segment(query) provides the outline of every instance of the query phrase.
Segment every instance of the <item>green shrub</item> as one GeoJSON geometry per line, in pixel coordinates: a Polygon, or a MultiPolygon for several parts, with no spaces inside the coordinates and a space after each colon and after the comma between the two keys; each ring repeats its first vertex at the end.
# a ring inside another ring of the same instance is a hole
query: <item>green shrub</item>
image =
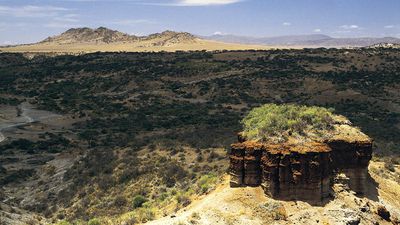
{"type": "Polygon", "coordinates": [[[100,220],[96,218],[93,218],[88,221],[88,225],[101,225],[101,224],[100,220]]]}
{"type": "Polygon", "coordinates": [[[65,220],[64,220],[57,222],[56,225],[73,225],[71,223],[65,220]]]}
{"type": "Polygon", "coordinates": [[[283,105],[267,104],[260,107],[254,108],[250,112],[241,122],[244,128],[243,134],[248,140],[263,141],[271,140],[275,139],[279,141],[286,140],[288,136],[294,135],[307,137],[311,133],[320,136],[332,129],[334,120],[332,110],[321,107],[311,107],[288,104],[283,105]]]}
{"type": "Polygon", "coordinates": [[[136,195],[133,200],[133,208],[137,208],[141,207],[144,203],[148,201],[147,198],[143,197],[145,196],[140,195],[136,195]]]}
{"type": "Polygon", "coordinates": [[[217,177],[213,174],[209,174],[201,176],[197,183],[198,191],[201,194],[207,193],[216,183],[217,181],[217,177]]]}

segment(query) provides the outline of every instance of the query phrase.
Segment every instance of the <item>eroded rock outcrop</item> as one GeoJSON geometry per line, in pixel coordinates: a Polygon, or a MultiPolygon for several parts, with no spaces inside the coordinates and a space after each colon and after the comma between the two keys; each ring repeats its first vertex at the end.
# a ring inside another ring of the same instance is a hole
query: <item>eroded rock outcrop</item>
{"type": "Polygon", "coordinates": [[[338,173],[344,173],[349,179],[349,187],[354,191],[358,193],[364,193],[368,176],[368,172],[367,168],[372,155],[372,140],[364,134],[358,131],[350,138],[349,134],[350,126],[347,126],[345,135],[340,133],[322,141],[308,141],[300,143],[294,143],[288,142],[276,144],[262,143],[247,140],[239,134],[237,143],[231,145],[230,163],[231,187],[246,186],[257,186],[261,185],[266,194],[274,198],[286,200],[301,200],[313,202],[321,202],[329,196],[333,180],[334,175],[338,173]]]}

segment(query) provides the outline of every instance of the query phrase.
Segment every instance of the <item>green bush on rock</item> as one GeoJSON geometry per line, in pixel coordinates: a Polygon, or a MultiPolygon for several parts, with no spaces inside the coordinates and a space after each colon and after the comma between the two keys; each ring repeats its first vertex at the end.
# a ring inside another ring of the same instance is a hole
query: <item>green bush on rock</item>
{"type": "Polygon", "coordinates": [[[312,107],[289,104],[280,105],[274,104],[268,104],[252,109],[246,117],[241,122],[244,128],[243,134],[248,140],[263,141],[278,141],[276,142],[285,141],[290,136],[297,137],[322,136],[326,134],[329,130],[333,129],[333,125],[335,121],[333,111],[332,109],[328,109],[321,107],[312,106],[312,107]]]}

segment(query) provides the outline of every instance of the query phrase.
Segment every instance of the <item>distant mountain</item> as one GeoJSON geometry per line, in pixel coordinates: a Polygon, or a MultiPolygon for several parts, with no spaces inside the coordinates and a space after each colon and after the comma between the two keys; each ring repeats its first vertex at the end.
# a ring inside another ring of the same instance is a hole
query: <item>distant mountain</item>
{"type": "Polygon", "coordinates": [[[185,32],[165,31],[160,33],[156,33],[145,36],[139,36],[131,35],[118,31],[109,29],[104,27],[100,27],[95,29],[85,27],[83,28],[72,28],[58,35],[46,38],[46,39],[37,43],[8,46],[0,46],[0,52],[21,52],[62,54],[69,53],[77,54],[100,51],[107,52],[115,52],[124,51],[131,52],[154,51],[172,51],[219,50],[235,50],[258,49],[268,49],[268,46],[260,45],[249,45],[226,43],[219,42],[210,40],[206,40],[192,34],[185,32]]]}
{"type": "Polygon", "coordinates": [[[318,44],[316,45],[321,44],[321,46],[332,47],[338,46],[339,47],[364,47],[376,44],[383,43],[400,44],[400,39],[392,37],[385,37],[383,38],[333,38],[330,40],[320,43],[316,43],[318,44]]]}
{"type": "Polygon", "coordinates": [[[387,43],[400,44],[400,39],[392,37],[376,38],[334,38],[326,35],[316,34],[314,35],[294,35],[288,36],[266,37],[253,37],[245,36],[227,35],[223,35],[201,36],[203,38],[208,40],[212,40],[224,42],[247,44],[258,44],[262,45],[283,46],[293,46],[316,47],[363,47],[372,45],[380,43],[387,43]]]}
{"type": "Polygon", "coordinates": [[[137,41],[139,37],[137,37],[103,27],[98,27],[100,28],[94,29],[85,27],[83,28],[72,28],[62,33],[62,34],[47,38],[39,43],[47,44],[48,43],[66,44],[87,43],[105,43],[122,42],[126,42],[137,41]]]}
{"type": "Polygon", "coordinates": [[[153,43],[146,43],[155,46],[166,46],[174,44],[183,43],[193,43],[196,41],[197,37],[188,33],[184,32],[165,31],[161,33],[152,34],[147,36],[137,36],[131,35],[114,30],[109,29],[104,27],[100,27],[96,29],[86,28],[72,28],[62,33],[62,34],[47,38],[37,44],[101,44],[124,43],[149,42],[153,41],[153,43]]]}
{"type": "Polygon", "coordinates": [[[155,46],[169,46],[182,43],[188,44],[192,43],[196,43],[199,39],[197,37],[189,33],[185,32],[176,32],[167,30],[161,33],[157,33],[153,34],[147,36],[139,37],[139,41],[153,41],[152,45],[155,46]]]}
{"type": "Polygon", "coordinates": [[[226,35],[215,35],[211,36],[202,36],[202,38],[212,40],[235,43],[255,44],[272,45],[298,45],[298,43],[306,43],[314,41],[328,40],[332,38],[325,35],[298,35],[288,36],[266,37],[254,37],[246,36],[226,35]]]}

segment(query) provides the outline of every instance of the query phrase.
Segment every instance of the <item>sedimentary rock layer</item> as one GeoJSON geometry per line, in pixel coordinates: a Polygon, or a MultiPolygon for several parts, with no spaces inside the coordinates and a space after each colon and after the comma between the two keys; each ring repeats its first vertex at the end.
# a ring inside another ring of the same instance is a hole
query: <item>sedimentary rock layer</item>
{"type": "Polygon", "coordinates": [[[333,177],[336,172],[344,172],[350,179],[350,188],[359,193],[363,193],[367,176],[367,167],[372,154],[372,141],[360,141],[348,142],[341,140],[331,140],[324,143],[312,142],[294,145],[290,145],[286,143],[277,145],[263,144],[251,141],[246,141],[243,137],[238,136],[239,143],[233,144],[230,156],[230,165],[231,187],[244,186],[262,186],[266,194],[275,198],[289,200],[302,200],[314,202],[319,202],[328,197],[331,189],[333,177]]]}

